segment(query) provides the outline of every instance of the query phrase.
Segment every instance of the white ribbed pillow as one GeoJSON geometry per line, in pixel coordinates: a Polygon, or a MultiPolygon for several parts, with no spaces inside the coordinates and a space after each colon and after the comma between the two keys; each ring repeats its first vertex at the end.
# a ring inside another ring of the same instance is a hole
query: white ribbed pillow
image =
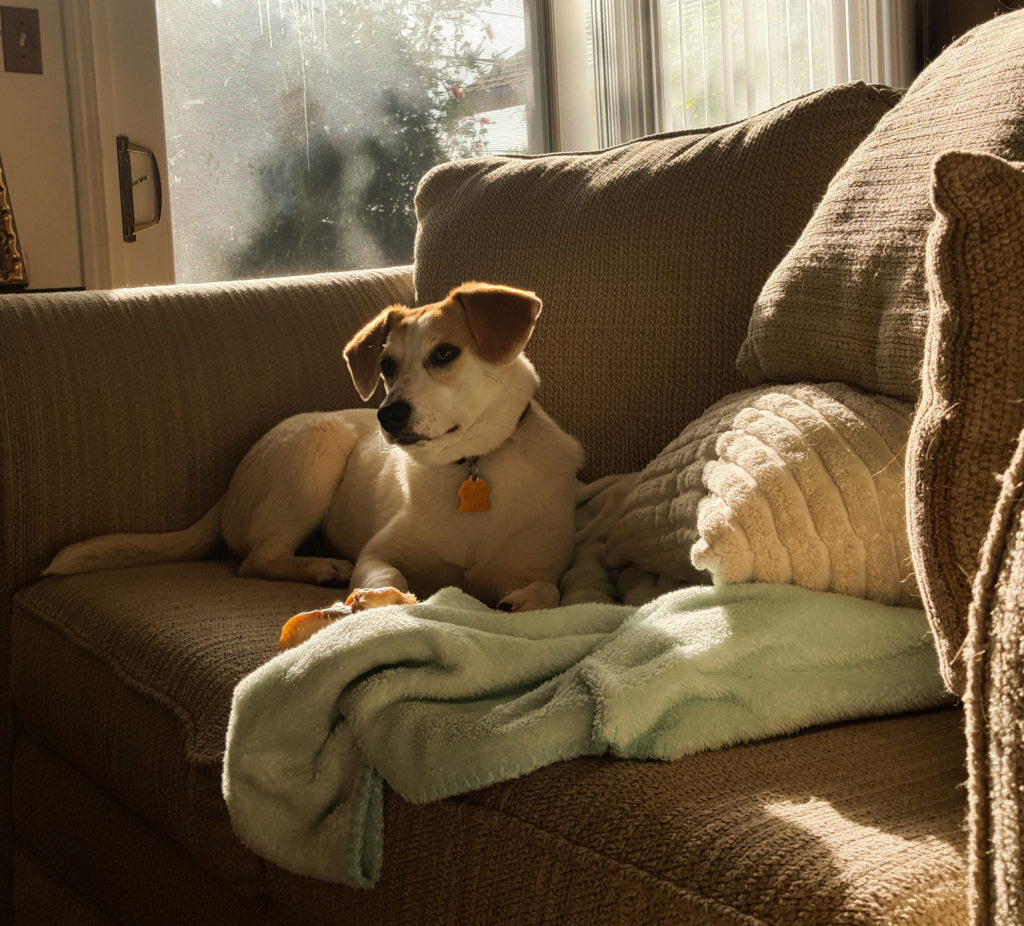
{"type": "Polygon", "coordinates": [[[919,603],[907,541],[904,495],[904,454],[913,406],[891,398],[870,395],[841,383],[763,386],[730,395],[709,408],[645,468],[607,542],[607,563],[614,567],[632,564],[662,579],[682,584],[711,579],[717,583],[756,582],[788,583],[896,604],[919,603]]]}

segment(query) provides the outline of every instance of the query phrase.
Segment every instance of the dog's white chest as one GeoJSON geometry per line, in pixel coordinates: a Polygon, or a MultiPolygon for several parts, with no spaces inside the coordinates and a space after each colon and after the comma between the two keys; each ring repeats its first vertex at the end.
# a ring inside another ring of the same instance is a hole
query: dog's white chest
{"type": "Polygon", "coordinates": [[[516,474],[497,467],[479,467],[466,464],[451,464],[449,471],[428,474],[434,478],[417,479],[408,487],[410,501],[419,509],[429,513],[429,517],[414,516],[416,533],[430,535],[423,538],[425,545],[432,547],[446,559],[463,568],[470,568],[481,560],[490,558],[503,539],[516,530],[523,517],[523,509],[532,507],[529,500],[523,498],[521,480],[516,474]]]}
{"type": "Polygon", "coordinates": [[[404,559],[426,557],[436,564],[439,560],[461,569],[467,569],[490,557],[510,532],[516,530],[531,502],[523,499],[523,477],[514,468],[494,459],[472,471],[469,462],[434,467],[418,464],[401,451],[390,447],[382,452],[379,446],[355,449],[324,524],[329,540],[345,556],[354,559],[371,540],[385,535],[390,552],[402,550],[404,559]]]}

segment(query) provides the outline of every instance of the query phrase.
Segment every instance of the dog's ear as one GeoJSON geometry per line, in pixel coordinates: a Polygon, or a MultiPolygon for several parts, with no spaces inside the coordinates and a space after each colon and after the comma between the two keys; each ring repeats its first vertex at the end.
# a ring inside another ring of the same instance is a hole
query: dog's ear
{"type": "Polygon", "coordinates": [[[380,365],[381,352],[391,330],[402,314],[402,307],[391,306],[380,313],[355,334],[345,347],[344,354],[355,388],[364,401],[368,400],[375,392],[381,376],[380,365]]]}
{"type": "Polygon", "coordinates": [[[534,293],[510,287],[473,282],[469,282],[451,291],[449,298],[463,306],[468,327],[475,342],[476,352],[483,360],[498,365],[510,364],[524,349],[531,336],[542,305],[541,301],[534,293]]]}

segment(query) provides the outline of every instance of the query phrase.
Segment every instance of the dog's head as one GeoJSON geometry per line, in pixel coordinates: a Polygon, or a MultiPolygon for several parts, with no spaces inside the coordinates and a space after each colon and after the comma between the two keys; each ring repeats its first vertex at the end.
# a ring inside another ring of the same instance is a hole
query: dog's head
{"type": "Polygon", "coordinates": [[[472,282],[452,290],[445,300],[418,308],[392,306],[382,311],[352,338],[344,352],[355,387],[364,401],[369,399],[383,380],[386,395],[377,415],[385,438],[425,462],[441,464],[469,456],[481,456],[498,446],[511,434],[539,384],[532,366],[522,353],[532,334],[542,303],[534,293],[508,287],[472,282]]]}

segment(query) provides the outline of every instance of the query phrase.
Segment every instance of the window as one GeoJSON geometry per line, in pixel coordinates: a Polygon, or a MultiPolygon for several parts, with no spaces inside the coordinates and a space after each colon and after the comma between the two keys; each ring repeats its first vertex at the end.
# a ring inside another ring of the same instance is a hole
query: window
{"type": "Polygon", "coordinates": [[[906,87],[913,75],[914,6],[912,0],[589,0],[588,29],[601,106],[598,142],[604,146],[651,132],[705,127],[735,121],[812,90],[857,79],[906,87]]]}
{"type": "Polygon", "coordinates": [[[593,149],[653,132],[728,122],[819,86],[859,78],[901,85],[908,83],[914,0],[104,0],[103,4],[65,3],[80,210],[92,231],[80,241],[88,287],[170,281],[187,282],[399,264],[411,261],[415,234],[414,193],[422,174],[441,161],[468,155],[593,149]],[[110,138],[123,134],[153,150],[165,187],[165,220],[128,245],[122,242],[117,174],[110,138]]]}
{"type": "Polygon", "coordinates": [[[184,282],[402,264],[411,260],[415,228],[413,197],[419,178],[437,162],[469,155],[547,150],[546,121],[537,75],[540,62],[536,2],[521,0],[158,0],[157,8],[176,280],[184,282]]]}

